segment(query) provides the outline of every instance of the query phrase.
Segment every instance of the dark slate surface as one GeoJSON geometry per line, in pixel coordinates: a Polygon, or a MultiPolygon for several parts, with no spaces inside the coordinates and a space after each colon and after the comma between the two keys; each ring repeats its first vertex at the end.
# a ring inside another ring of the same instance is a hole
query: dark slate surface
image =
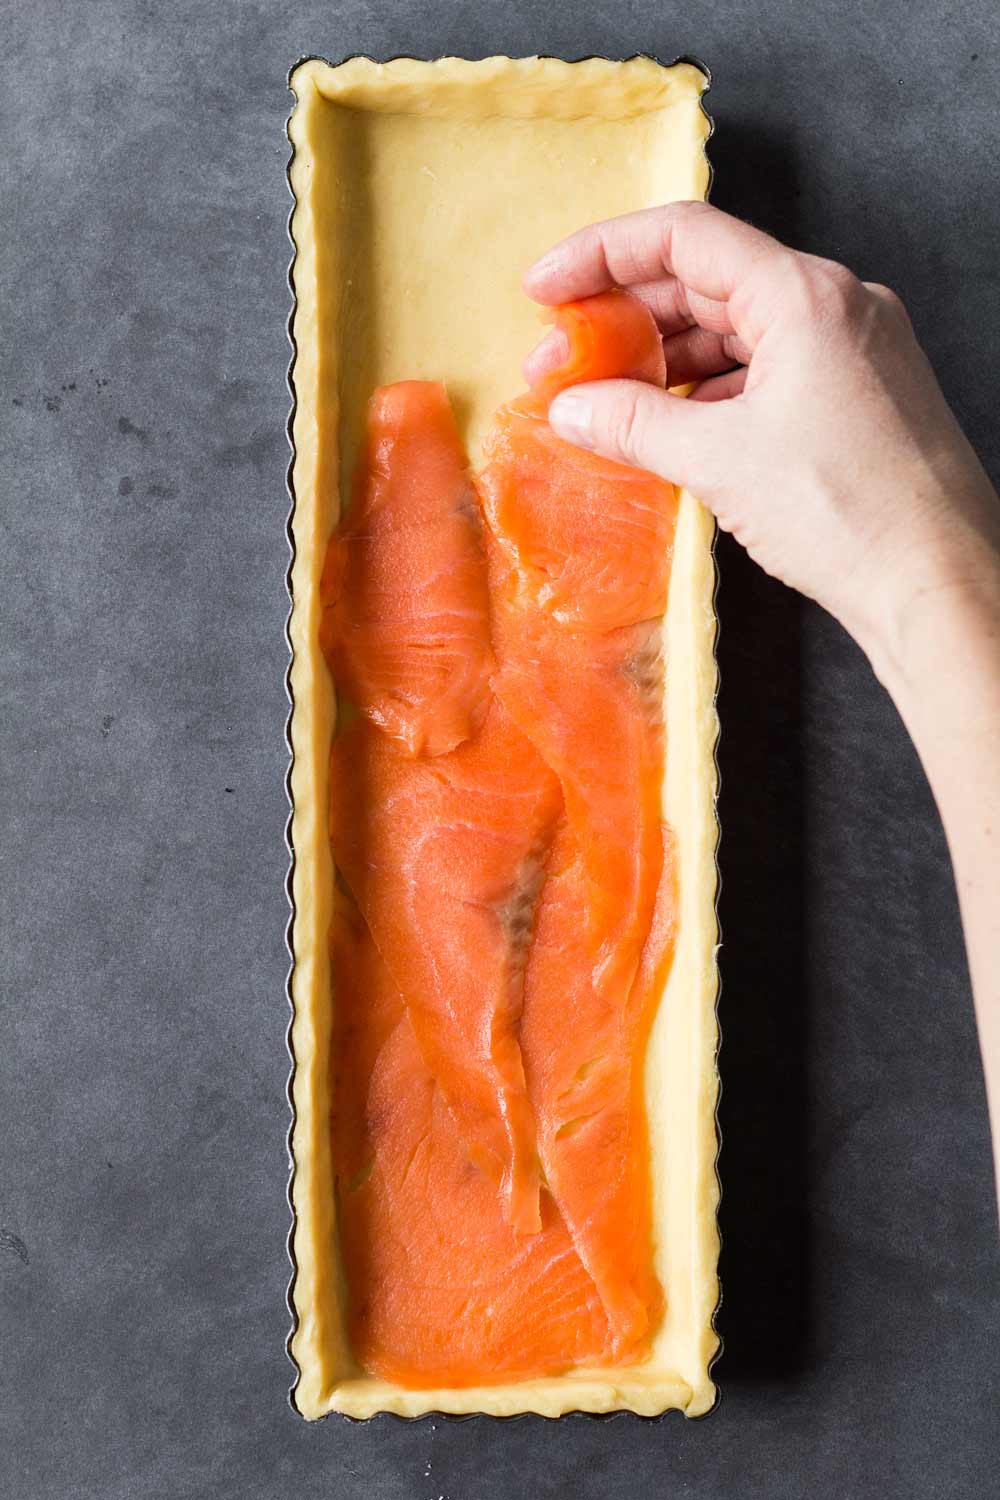
{"type": "Polygon", "coordinates": [[[20,1500],[280,1500],[463,1500],[699,1494],[709,1500],[985,1498],[997,1460],[998,1258],[984,1100],[952,881],[933,802],[894,711],[845,635],[722,545],[725,1280],[723,1405],[707,1422],[341,1423],[307,1426],[287,1407],[284,799],[287,227],[285,71],[301,53],[698,53],[714,67],[716,200],[900,290],[972,438],[997,477],[999,22],[992,0],[942,8],[935,0],[665,4],[255,3],[34,3],[5,7],[2,90],[2,616],[0,1147],[0,1492],[20,1500]]]}

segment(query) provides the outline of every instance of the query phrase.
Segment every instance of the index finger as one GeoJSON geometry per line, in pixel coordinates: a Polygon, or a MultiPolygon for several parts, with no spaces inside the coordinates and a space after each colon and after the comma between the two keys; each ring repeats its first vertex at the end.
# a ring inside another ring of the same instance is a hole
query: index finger
{"type": "Polygon", "coordinates": [[[531,266],[522,278],[525,291],[535,300],[549,305],[592,295],[616,285],[626,287],[674,277],[690,290],[713,301],[726,303],[755,270],[771,261],[778,265],[791,254],[780,242],[741,220],[699,201],[675,203],[637,212],[586,227],[559,243],[531,266]]]}

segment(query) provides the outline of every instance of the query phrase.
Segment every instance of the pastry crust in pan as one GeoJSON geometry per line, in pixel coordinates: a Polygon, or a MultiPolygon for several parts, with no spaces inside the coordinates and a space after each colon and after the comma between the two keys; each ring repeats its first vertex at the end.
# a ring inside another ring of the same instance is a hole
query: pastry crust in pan
{"type": "Polygon", "coordinates": [[[538,316],[519,289],[519,271],[551,243],[584,223],[659,202],[705,197],[710,177],[704,149],[710,125],[700,105],[706,75],[690,62],[486,58],[482,60],[303,62],[290,79],[297,101],[290,120],[294,313],[291,617],[292,995],[293,1331],[289,1349],[299,1371],[292,1399],[303,1416],[447,1413],[559,1415],[569,1411],[704,1414],[715,1402],[710,1366],[719,1346],[712,1322],[718,1300],[717,1153],[716,691],[713,523],[689,494],[681,495],[665,633],[667,756],[663,809],[679,840],[680,908],[676,954],[648,1045],[645,1076],[651,1151],[656,1268],[666,1294],[665,1318],[645,1363],[469,1389],[405,1390],[366,1375],[353,1361],[345,1334],[343,1279],[339,1268],[330,1154],[328,1062],[333,991],[327,944],[335,877],[327,833],[329,755],[336,714],[334,689],[319,647],[319,583],[325,552],[361,433],[366,399],[375,385],[403,379],[445,380],[475,469],[480,463],[480,439],[496,406],[521,388],[520,360],[539,334],[538,316]]]}

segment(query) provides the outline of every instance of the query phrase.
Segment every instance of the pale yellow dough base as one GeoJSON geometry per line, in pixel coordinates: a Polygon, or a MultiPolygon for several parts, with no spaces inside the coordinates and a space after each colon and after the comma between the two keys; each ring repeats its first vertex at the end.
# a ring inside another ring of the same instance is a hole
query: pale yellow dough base
{"type": "Polygon", "coordinates": [[[448,1412],[519,1413],[708,1411],[716,1396],[708,1371],[718,1343],[711,1323],[717,1303],[716,1054],[716,741],[712,522],[695,499],[681,498],[667,622],[665,814],[680,840],[681,908],[677,954],[651,1036],[646,1067],[657,1265],[668,1309],[649,1359],[641,1365],[474,1389],[407,1391],[368,1377],[355,1366],[345,1339],[328,1135],[331,981],[327,945],[334,877],[326,828],[329,751],[336,713],[332,685],[318,646],[319,580],[345,474],[351,469],[368,393],[378,383],[410,378],[445,379],[476,466],[482,434],[496,405],[522,388],[519,362],[540,333],[536,311],[519,290],[519,271],[554,241],[589,221],[660,202],[704,197],[708,182],[702,72],[688,64],[493,58],[485,61],[303,63],[292,76],[297,103],[291,119],[295,314],[292,616],[293,1006],[294,1309],[297,1321],[290,1348],[300,1373],[293,1397],[302,1415],[448,1412]]]}

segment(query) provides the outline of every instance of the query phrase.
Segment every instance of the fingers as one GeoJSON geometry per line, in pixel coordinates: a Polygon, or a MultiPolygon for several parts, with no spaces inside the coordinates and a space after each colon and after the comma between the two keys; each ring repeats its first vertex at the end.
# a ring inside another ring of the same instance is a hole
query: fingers
{"type": "Polygon", "coordinates": [[[747,364],[750,358],[750,351],[736,335],[710,332],[702,327],[685,329],[664,339],[664,349],[669,385],[678,385],[720,374],[735,364],[747,364]]]}
{"type": "Polygon", "coordinates": [[[703,296],[689,289],[675,277],[665,277],[657,282],[641,283],[628,287],[629,293],[648,305],[662,332],[667,335],[696,326],[720,332],[733,332],[732,324],[727,304],[703,296]]]}
{"type": "Polygon", "coordinates": [[[781,269],[794,254],[769,236],[742,221],[701,202],[682,202],[627,215],[584,228],[554,247],[525,273],[524,286],[529,296],[548,305],[591,295],[615,285],[638,287],[673,276],[689,298],[692,293],[715,303],[728,304],[740,292],[739,307],[729,306],[733,328],[745,337],[757,330],[777,296],[781,269]]]}
{"type": "Polygon", "coordinates": [[[883,284],[863,282],[865,289],[884,305],[889,312],[908,327],[912,326],[906,307],[898,294],[883,284]]]}
{"type": "Polygon", "coordinates": [[[570,354],[569,340],[565,332],[558,326],[548,331],[522,362],[522,372],[529,387],[533,386],[540,381],[543,376],[566,362],[570,354]]]}
{"type": "Polygon", "coordinates": [[[862,283],[866,290],[879,300],[889,306],[899,310],[904,310],[902,301],[894,291],[885,285],[866,281],[862,283]]]}
{"type": "MultiPolygon", "coordinates": [[[[663,347],[669,383],[674,386],[702,380],[729,370],[734,363],[746,364],[749,360],[750,352],[736,334],[710,332],[702,327],[686,327],[664,339],[663,347]]],[[[536,384],[547,372],[565,362],[569,352],[568,341],[564,332],[557,327],[549,331],[523,361],[522,368],[528,386],[536,384]]]]}
{"type": "Polygon", "coordinates": [[[701,381],[691,392],[687,400],[696,402],[709,403],[729,400],[742,394],[749,372],[747,368],[741,367],[701,381]]]}
{"type": "Polygon", "coordinates": [[[710,500],[719,480],[718,467],[720,453],[724,454],[734,439],[726,429],[728,410],[725,403],[692,402],[641,382],[616,380],[571,387],[555,398],[549,409],[549,423],[562,438],[605,456],[652,471],[710,500]]]}

